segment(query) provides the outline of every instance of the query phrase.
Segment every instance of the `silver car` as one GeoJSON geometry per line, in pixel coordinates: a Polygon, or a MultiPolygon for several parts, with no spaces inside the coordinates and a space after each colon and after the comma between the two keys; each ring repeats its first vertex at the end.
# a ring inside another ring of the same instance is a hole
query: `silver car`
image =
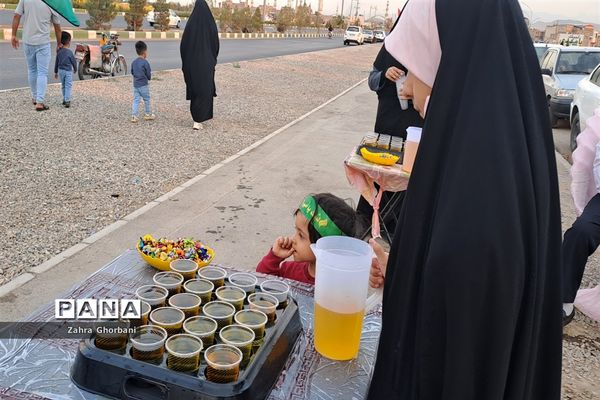
{"type": "Polygon", "coordinates": [[[374,32],[370,30],[364,30],[363,34],[364,40],[364,42],[369,43],[374,43],[375,41],[375,39],[374,32]]]}
{"type": "Polygon", "coordinates": [[[541,66],[544,84],[548,102],[550,119],[552,126],[556,125],[558,119],[565,119],[570,120],[571,105],[577,84],[583,79],[589,75],[600,62],[600,48],[572,47],[557,46],[548,48],[541,62],[541,66]]]}

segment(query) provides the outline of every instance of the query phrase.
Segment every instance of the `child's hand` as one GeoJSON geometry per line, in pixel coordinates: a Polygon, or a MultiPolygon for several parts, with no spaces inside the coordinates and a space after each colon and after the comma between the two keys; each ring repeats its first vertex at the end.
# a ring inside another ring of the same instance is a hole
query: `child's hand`
{"type": "Polygon", "coordinates": [[[273,245],[272,250],[274,255],[285,260],[293,254],[292,243],[292,238],[288,237],[278,237],[273,245]]]}
{"type": "Polygon", "coordinates": [[[371,287],[375,288],[379,288],[383,286],[388,260],[389,254],[385,252],[383,248],[372,238],[369,242],[375,253],[376,258],[373,258],[370,273],[369,282],[371,287]]]}
{"type": "Polygon", "coordinates": [[[54,75],[55,80],[56,79],[58,79],[58,75],[56,72],[54,75]]]}

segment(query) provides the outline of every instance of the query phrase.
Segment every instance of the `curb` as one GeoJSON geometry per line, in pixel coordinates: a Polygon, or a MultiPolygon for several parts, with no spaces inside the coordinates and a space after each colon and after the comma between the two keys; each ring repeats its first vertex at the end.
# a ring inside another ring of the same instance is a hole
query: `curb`
{"type": "MultiPolygon", "coordinates": [[[[325,38],[329,35],[325,33],[218,33],[219,39],[278,39],[301,38],[309,39],[312,38],[325,38]]],[[[115,34],[119,34],[120,39],[127,40],[144,39],[149,40],[153,39],[160,40],[172,40],[181,38],[183,31],[169,31],[165,32],[157,31],[133,31],[111,30],[108,33],[115,34]]],[[[104,31],[97,31],[77,29],[76,30],[68,29],[63,29],[63,31],[70,33],[73,39],[86,40],[96,40],[98,35],[104,31]]],[[[12,28],[4,28],[0,30],[0,41],[10,41],[12,38],[12,28]]],[[[17,30],[17,36],[20,40],[22,36],[22,29],[17,30]]],[[[343,34],[332,34],[336,38],[341,38],[343,34]]],[[[51,39],[55,39],[53,30],[50,35],[51,39]]]]}
{"type": "Polygon", "coordinates": [[[284,131],[315,113],[362,84],[369,78],[365,78],[313,109],[289,123],[243,149],[226,159],[216,164],[168,192],[138,209],[102,229],[78,243],[46,261],[38,266],[30,268],[26,272],[19,275],[0,287],[0,298],[8,294],[33,279],[39,274],[46,272],[67,259],[73,256],[90,245],[121,227],[150,210],[161,203],[168,200],[209,175],[243,155],[248,153],[284,131]]]}

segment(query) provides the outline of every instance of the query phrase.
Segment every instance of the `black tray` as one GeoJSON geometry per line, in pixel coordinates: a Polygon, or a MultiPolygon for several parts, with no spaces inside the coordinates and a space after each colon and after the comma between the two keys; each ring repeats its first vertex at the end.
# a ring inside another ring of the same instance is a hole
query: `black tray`
{"type": "Polygon", "coordinates": [[[266,330],[264,343],[257,351],[246,368],[241,369],[238,381],[230,384],[220,384],[207,381],[204,377],[205,362],[202,358],[199,372],[194,375],[174,371],[167,369],[165,361],[158,365],[135,360],[129,356],[130,342],[124,354],[100,349],[95,346],[92,338],[81,341],[71,372],[71,378],[76,386],[86,391],[117,399],[136,400],[233,399],[246,400],[262,399],[267,396],[278,377],[302,329],[298,306],[295,300],[289,295],[287,307],[283,310],[277,310],[277,318],[275,324],[266,330]]]}

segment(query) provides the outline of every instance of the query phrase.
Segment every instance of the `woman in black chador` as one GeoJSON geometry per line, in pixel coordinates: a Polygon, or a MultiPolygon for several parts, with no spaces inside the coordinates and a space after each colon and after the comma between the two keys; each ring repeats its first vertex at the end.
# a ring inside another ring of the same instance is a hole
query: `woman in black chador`
{"type": "Polygon", "coordinates": [[[212,14],[205,0],[198,0],[186,25],[180,45],[180,52],[182,60],[182,68],[186,85],[186,98],[191,101],[190,109],[194,122],[193,129],[202,129],[202,122],[213,118],[213,98],[217,96],[214,79],[215,71],[219,49],[218,31],[212,14]]]}
{"type": "Polygon", "coordinates": [[[382,330],[368,398],[372,400],[560,400],[562,331],[560,282],[561,238],[559,195],[552,134],[547,115],[547,104],[539,66],[518,0],[410,0],[394,32],[386,38],[386,49],[409,70],[403,94],[413,99],[414,106],[425,118],[423,133],[389,257],[384,285],[382,330]]]}
{"type": "MultiPolygon", "coordinates": [[[[406,129],[411,126],[423,127],[423,120],[419,114],[412,106],[412,102],[409,102],[409,108],[403,111],[399,103],[396,80],[407,73],[407,69],[393,57],[389,53],[383,44],[374,62],[373,69],[369,76],[369,88],[376,92],[378,97],[378,105],[374,131],[377,133],[406,138],[406,129]]],[[[404,192],[396,194],[395,204],[383,221],[390,237],[392,237],[396,227],[396,223],[402,203],[404,192]]],[[[357,208],[357,213],[362,216],[369,227],[374,209],[361,195],[357,208]]],[[[380,210],[384,209],[394,197],[394,193],[384,192],[379,206],[380,210]]],[[[392,32],[398,22],[398,17],[391,30],[392,32]]]]}

